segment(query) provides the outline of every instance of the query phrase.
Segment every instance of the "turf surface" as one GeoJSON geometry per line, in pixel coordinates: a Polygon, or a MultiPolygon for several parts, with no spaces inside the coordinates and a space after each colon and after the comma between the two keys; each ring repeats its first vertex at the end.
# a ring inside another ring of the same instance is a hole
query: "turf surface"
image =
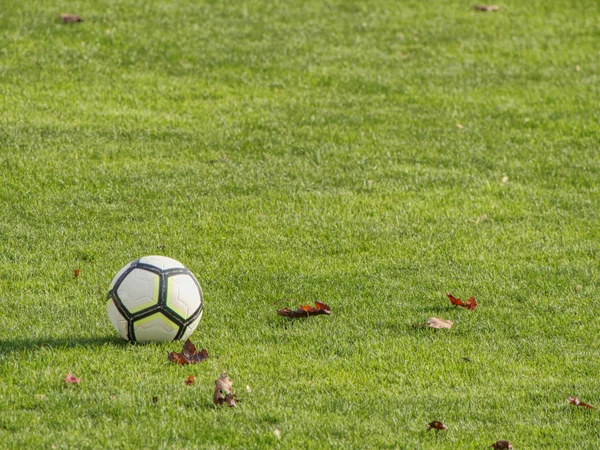
{"type": "Polygon", "coordinates": [[[470,1],[171,1],[163,0],[80,1],[2,0],[0,22],[0,448],[175,448],[484,448],[498,439],[509,439],[517,449],[591,449],[600,447],[599,414],[566,404],[569,394],[600,407],[599,313],[600,103],[599,13],[596,1],[504,1],[498,13],[477,13],[470,1]],[[199,366],[175,367],[165,355],[180,344],[133,346],[119,341],[106,316],[104,298],[113,275],[126,263],[144,254],[164,254],[180,260],[196,274],[204,289],[207,310],[192,340],[212,356],[199,366]],[[330,304],[334,315],[290,322],[276,316],[275,309],[320,299],[330,304]],[[236,410],[215,408],[211,402],[214,380],[226,369],[243,401],[236,410]],[[409,326],[433,316],[455,320],[453,330],[418,330],[409,326]],[[480,306],[473,312],[452,308],[443,293],[477,297],[480,306]],[[60,11],[82,14],[84,23],[65,25],[56,20],[60,11]],[[426,424],[436,419],[450,426],[447,432],[426,432],[426,424]],[[82,378],[80,387],[62,385],[68,371],[82,378]],[[194,387],[182,383],[190,373],[198,378],[194,387]]]}

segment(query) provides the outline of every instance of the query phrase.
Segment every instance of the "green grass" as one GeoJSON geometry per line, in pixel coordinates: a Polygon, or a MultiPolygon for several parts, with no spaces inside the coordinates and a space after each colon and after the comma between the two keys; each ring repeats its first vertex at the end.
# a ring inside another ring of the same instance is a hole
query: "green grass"
{"type": "Polygon", "coordinates": [[[476,13],[470,1],[247,1],[243,2],[143,0],[99,1],[3,0],[0,19],[0,448],[149,449],[238,448],[485,448],[498,439],[509,439],[517,449],[594,449],[600,447],[599,413],[572,407],[564,401],[570,394],[599,407],[600,181],[600,21],[597,1],[504,0],[498,13],[476,13]],[[164,254],[184,262],[197,276],[205,292],[206,312],[192,340],[209,351],[210,359],[197,366],[177,367],[168,363],[165,353],[181,344],[135,346],[119,341],[107,318],[104,298],[113,275],[126,263],[145,254],[164,254]],[[290,322],[277,317],[275,309],[319,299],[331,305],[334,315],[290,322]],[[226,369],[243,401],[236,410],[215,408],[211,402],[214,379],[226,369]],[[448,290],[460,297],[475,295],[481,305],[473,312],[453,309],[443,294],[448,290]],[[455,320],[452,331],[417,330],[409,326],[435,316],[455,320]],[[60,11],[81,14],[86,22],[66,26],[56,21],[60,11]],[[433,419],[446,423],[450,429],[437,437],[425,427],[433,419]],[[83,379],[78,387],[62,386],[68,371],[83,379]],[[195,387],[182,384],[190,373],[198,377],[195,387]]]}

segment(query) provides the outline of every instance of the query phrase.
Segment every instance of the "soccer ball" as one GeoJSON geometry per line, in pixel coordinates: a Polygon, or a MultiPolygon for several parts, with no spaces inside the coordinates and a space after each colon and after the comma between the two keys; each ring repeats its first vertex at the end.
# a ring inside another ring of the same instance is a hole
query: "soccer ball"
{"type": "Polygon", "coordinates": [[[198,325],[203,312],[203,297],[201,287],[192,273],[178,261],[164,256],[145,256],[128,264],[119,271],[112,281],[108,295],[107,310],[110,321],[123,339],[138,342],[162,342],[176,340],[185,340],[191,335],[198,325]]]}

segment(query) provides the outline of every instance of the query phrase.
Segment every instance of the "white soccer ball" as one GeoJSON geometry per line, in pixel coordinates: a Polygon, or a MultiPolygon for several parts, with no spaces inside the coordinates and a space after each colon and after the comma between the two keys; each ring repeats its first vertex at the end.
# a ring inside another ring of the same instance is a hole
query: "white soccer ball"
{"type": "Polygon", "coordinates": [[[185,340],[191,335],[198,325],[203,312],[203,297],[201,287],[192,273],[178,261],[164,256],[145,256],[128,264],[119,271],[112,281],[108,295],[107,310],[110,321],[123,339],[138,342],[162,342],[176,340],[185,340]]]}

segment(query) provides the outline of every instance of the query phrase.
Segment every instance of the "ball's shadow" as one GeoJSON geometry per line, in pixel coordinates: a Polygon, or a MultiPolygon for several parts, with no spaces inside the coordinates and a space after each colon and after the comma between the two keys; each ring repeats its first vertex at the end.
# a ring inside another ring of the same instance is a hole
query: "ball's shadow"
{"type": "Polygon", "coordinates": [[[118,337],[112,336],[100,336],[96,337],[55,337],[32,339],[23,338],[21,339],[8,339],[0,340],[0,354],[4,354],[27,351],[33,352],[50,349],[95,348],[108,345],[116,347],[124,347],[132,344],[118,337]]]}

